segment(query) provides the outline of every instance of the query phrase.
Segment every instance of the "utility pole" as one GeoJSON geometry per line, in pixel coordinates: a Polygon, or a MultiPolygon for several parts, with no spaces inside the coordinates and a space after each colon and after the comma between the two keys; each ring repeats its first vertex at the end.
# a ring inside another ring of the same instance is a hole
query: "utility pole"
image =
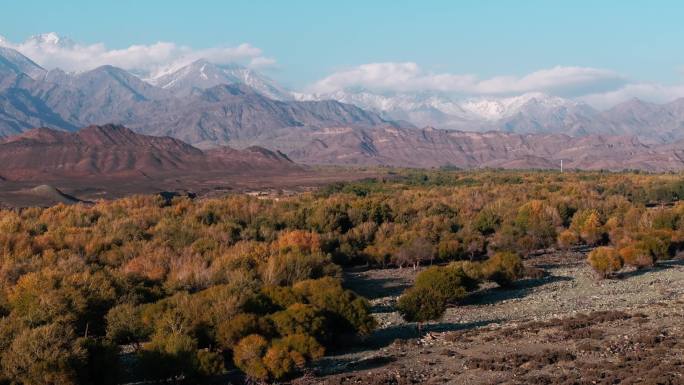
{"type": "Polygon", "coordinates": [[[561,158],[560,163],[560,172],[563,173],[563,161],[561,158]]]}

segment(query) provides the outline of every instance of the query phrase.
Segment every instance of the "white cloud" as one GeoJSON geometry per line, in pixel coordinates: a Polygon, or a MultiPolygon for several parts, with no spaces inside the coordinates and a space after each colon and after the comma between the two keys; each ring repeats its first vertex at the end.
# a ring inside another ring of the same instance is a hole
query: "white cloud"
{"type": "Polygon", "coordinates": [[[273,58],[258,56],[260,57],[254,57],[254,58],[250,60],[249,65],[250,68],[257,69],[269,68],[275,66],[277,61],[273,58]]]}
{"type": "Polygon", "coordinates": [[[474,75],[468,74],[432,73],[422,70],[419,65],[413,62],[387,62],[365,64],[349,69],[333,73],[310,86],[310,91],[318,93],[329,93],[340,89],[359,88],[377,92],[435,91],[463,95],[510,95],[538,91],[563,96],[575,96],[614,90],[625,84],[626,79],[613,71],[584,67],[566,67],[558,66],[553,68],[540,70],[521,77],[511,76],[500,76],[487,79],[481,79],[474,75]]]}
{"type": "Polygon", "coordinates": [[[512,94],[538,91],[563,96],[576,96],[594,92],[613,90],[625,84],[626,79],[614,71],[584,67],[569,67],[557,66],[552,68],[540,70],[521,77],[504,76],[478,81],[474,87],[474,92],[482,94],[512,94]]]}
{"type": "Polygon", "coordinates": [[[162,42],[146,45],[134,45],[121,49],[109,49],[102,43],[83,45],[66,38],[61,37],[54,33],[49,33],[34,36],[21,43],[13,43],[0,38],[0,45],[12,47],[47,69],[60,68],[66,71],[84,71],[106,64],[141,73],[153,74],[171,66],[185,65],[195,60],[202,58],[218,64],[238,63],[247,64],[255,63],[260,66],[273,65],[276,61],[262,56],[262,50],[246,43],[233,47],[216,47],[204,49],[194,49],[190,47],[169,42],[162,42]]]}
{"type": "Polygon", "coordinates": [[[460,91],[470,86],[476,79],[471,75],[425,74],[417,64],[412,62],[396,63],[392,62],[364,64],[347,70],[336,72],[317,82],[310,87],[312,91],[319,93],[327,93],[346,88],[361,88],[380,92],[393,91],[400,92],[429,90],[438,91],[460,91]]]}
{"type": "Polygon", "coordinates": [[[651,83],[633,83],[612,91],[585,95],[577,98],[599,109],[606,109],[623,102],[632,98],[636,98],[653,103],[666,103],[684,97],[684,85],[666,85],[651,83]]]}

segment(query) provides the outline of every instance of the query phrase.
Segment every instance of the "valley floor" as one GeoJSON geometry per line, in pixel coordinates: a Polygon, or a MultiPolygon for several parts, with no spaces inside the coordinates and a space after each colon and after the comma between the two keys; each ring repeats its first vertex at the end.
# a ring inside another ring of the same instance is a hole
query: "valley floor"
{"type": "Polygon", "coordinates": [[[147,178],[115,178],[99,177],[51,180],[14,181],[0,180],[0,208],[7,207],[51,206],[59,203],[92,202],[102,199],[116,199],[135,194],[153,194],[163,192],[177,193],[181,195],[192,193],[200,197],[214,198],[234,193],[246,193],[254,196],[275,198],[315,189],[331,183],[387,176],[387,169],[377,168],[306,167],[301,170],[286,173],[270,172],[229,175],[221,173],[205,173],[198,171],[197,175],[169,175],[165,177],[147,178]]]}
{"type": "Polygon", "coordinates": [[[416,325],[404,323],[394,308],[398,295],[411,283],[417,272],[410,268],[348,272],[347,285],[371,299],[379,327],[358,350],[328,357],[320,362],[311,374],[298,380],[296,384],[553,384],[684,384],[684,259],[661,262],[659,267],[650,270],[626,271],[616,279],[598,281],[586,263],[584,252],[554,253],[528,259],[526,265],[544,270],[547,276],[520,281],[512,290],[486,287],[474,293],[459,306],[450,308],[440,322],[424,326],[422,338],[417,338],[416,325]]]}

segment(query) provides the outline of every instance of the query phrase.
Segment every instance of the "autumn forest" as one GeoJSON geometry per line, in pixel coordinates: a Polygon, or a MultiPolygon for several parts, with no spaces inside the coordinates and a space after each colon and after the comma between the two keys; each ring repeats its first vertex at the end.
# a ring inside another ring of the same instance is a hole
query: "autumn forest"
{"type": "Polygon", "coordinates": [[[532,272],[521,262],[542,250],[584,249],[597,280],[611,279],[623,269],[647,269],[675,255],[684,245],[684,179],[678,174],[516,171],[429,171],[395,170],[380,178],[329,185],[313,192],[266,198],[235,194],[215,199],[139,195],[113,201],[0,211],[0,384],[96,384],[170,380],[193,384],[235,374],[259,381],[289,380],[305,373],[310,365],[327,354],[355,346],[378,327],[367,300],[350,289],[344,278],[346,269],[362,266],[372,269],[422,269],[414,284],[400,296],[397,306],[404,319],[417,325],[435,320],[486,281],[505,288],[532,272]]]}

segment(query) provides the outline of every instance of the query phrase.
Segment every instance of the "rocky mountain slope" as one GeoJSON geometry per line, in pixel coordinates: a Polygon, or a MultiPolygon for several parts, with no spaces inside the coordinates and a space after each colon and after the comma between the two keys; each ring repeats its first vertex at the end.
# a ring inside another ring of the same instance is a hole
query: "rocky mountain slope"
{"type": "Polygon", "coordinates": [[[172,136],[202,147],[211,147],[230,143],[231,146],[244,147],[256,144],[271,148],[278,138],[291,132],[312,131],[331,126],[355,126],[372,127],[390,124],[374,114],[354,106],[333,101],[307,102],[289,102],[270,99],[244,85],[234,84],[216,86],[190,96],[182,102],[154,103],[140,117],[131,119],[126,123],[134,129],[147,134],[172,136]]]}
{"type": "MultiPolygon", "coordinates": [[[[391,124],[373,113],[365,111],[355,106],[334,101],[305,101],[277,100],[267,97],[278,91],[276,85],[271,85],[248,70],[235,67],[220,67],[201,61],[157,79],[161,87],[155,86],[124,70],[110,66],[102,66],[82,73],[68,74],[60,70],[52,70],[36,79],[24,73],[8,73],[0,76],[0,137],[17,134],[31,128],[43,126],[70,131],[87,125],[123,124],[145,134],[174,136],[195,145],[213,147],[229,143],[246,147],[245,141],[263,137],[277,137],[279,131],[286,128],[315,130],[322,127],[348,125],[369,127],[391,124]],[[194,69],[207,76],[206,82],[196,83],[194,69]],[[212,73],[218,78],[209,78],[208,73],[212,73]]],[[[12,57],[16,58],[21,56],[15,51],[12,57]]],[[[20,68],[18,61],[12,68],[20,68]]]]}
{"type": "Polygon", "coordinates": [[[450,166],[462,168],[477,168],[481,167],[558,169],[562,158],[566,169],[609,169],[613,170],[638,169],[653,171],[676,170],[684,169],[684,143],[664,145],[650,145],[640,142],[636,137],[599,135],[576,137],[560,134],[519,134],[496,132],[479,133],[436,129],[432,128],[418,129],[387,127],[368,129],[346,127],[325,129],[305,134],[294,132],[280,139],[277,148],[289,154],[293,160],[308,163],[396,165],[410,167],[437,167],[450,166]]]}
{"type": "Polygon", "coordinates": [[[195,92],[201,91],[218,85],[229,84],[244,84],[265,96],[277,100],[291,100],[292,96],[289,92],[272,80],[252,70],[236,64],[218,66],[204,59],[200,59],[180,68],[166,71],[147,80],[151,84],[171,92],[175,95],[181,97],[188,96],[195,92]]]}

